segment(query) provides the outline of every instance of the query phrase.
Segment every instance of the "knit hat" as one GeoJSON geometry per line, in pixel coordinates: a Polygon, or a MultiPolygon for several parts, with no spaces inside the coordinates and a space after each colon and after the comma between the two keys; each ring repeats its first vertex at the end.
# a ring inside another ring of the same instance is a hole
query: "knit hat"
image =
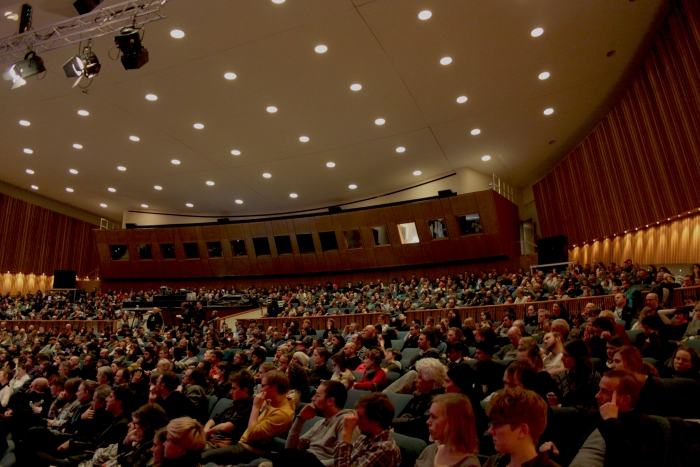
{"type": "Polygon", "coordinates": [[[293,354],[304,368],[308,367],[309,361],[309,356],[304,353],[305,352],[298,351],[293,354]]]}

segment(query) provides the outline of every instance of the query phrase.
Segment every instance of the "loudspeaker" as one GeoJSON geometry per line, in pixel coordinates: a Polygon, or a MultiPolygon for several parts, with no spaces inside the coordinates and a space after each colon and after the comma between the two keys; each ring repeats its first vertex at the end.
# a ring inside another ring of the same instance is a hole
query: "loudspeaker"
{"type": "Polygon", "coordinates": [[[568,262],[568,237],[563,235],[539,239],[537,242],[538,252],[538,264],[550,264],[568,262]]]}
{"type": "Polygon", "coordinates": [[[441,199],[442,198],[454,196],[458,195],[450,189],[449,189],[447,190],[442,190],[438,191],[438,195],[441,199]]]}
{"type": "Polygon", "coordinates": [[[76,0],[73,5],[79,14],[82,15],[90,12],[98,6],[103,0],[76,0]]]}
{"type": "Polygon", "coordinates": [[[230,222],[228,218],[219,218],[218,220],[217,218],[217,223],[222,224],[228,224],[230,222]]]}
{"type": "Polygon", "coordinates": [[[126,229],[135,229],[137,226],[137,224],[133,223],[126,223],[125,226],[126,229]]]}
{"type": "Polygon", "coordinates": [[[332,206],[328,208],[329,213],[333,214],[337,214],[341,212],[342,212],[342,208],[338,206],[332,206]]]}
{"type": "Polygon", "coordinates": [[[76,287],[77,272],[73,270],[54,270],[54,278],[53,289],[75,289],[76,287]]]}

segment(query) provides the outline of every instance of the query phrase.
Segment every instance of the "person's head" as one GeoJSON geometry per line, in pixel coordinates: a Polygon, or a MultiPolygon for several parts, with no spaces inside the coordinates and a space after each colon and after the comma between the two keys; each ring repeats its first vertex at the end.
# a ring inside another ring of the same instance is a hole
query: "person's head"
{"type": "Polygon", "coordinates": [[[493,355],[495,352],[494,346],[485,341],[481,341],[476,344],[476,349],[475,356],[476,360],[480,361],[480,362],[493,359],[493,355]]]}
{"type": "MultiPolygon", "coordinates": [[[[116,416],[126,411],[130,410],[134,396],[134,394],[128,386],[124,385],[125,386],[117,386],[111,389],[108,394],[105,401],[105,409],[109,412],[116,416]]],[[[96,394],[98,393],[103,386],[99,386],[96,394]]]]}
{"type": "Polygon", "coordinates": [[[87,380],[82,382],[81,382],[76,393],[76,398],[82,403],[89,401],[93,398],[93,394],[98,385],[96,381],[87,380]]]}
{"type": "Polygon", "coordinates": [[[536,393],[530,390],[517,387],[498,391],[491,399],[486,412],[492,423],[488,431],[493,439],[494,447],[497,452],[511,454],[519,452],[525,447],[531,447],[536,446],[540,437],[544,431],[547,421],[547,403],[536,393]]]}
{"type": "Polygon", "coordinates": [[[460,361],[465,355],[464,355],[468,350],[464,343],[460,342],[456,342],[453,344],[448,344],[446,353],[448,358],[450,362],[460,361]]]}
{"type": "Polygon", "coordinates": [[[697,372],[700,368],[700,357],[695,349],[689,346],[681,345],[675,351],[672,358],[672,362],[674,370],[677,373],[693,369],[697,372]]]}
{"type": "Polygon", "coordinates": [[[510,342],[513,346],[517,347],[520,339],[522,337],[522,333],[519,327],[515,326],[511,326],[509,330],[508,331],[507,336],[510,342]]]}
{"type": "Polygon", "coordinates": [[[551,330],[560,334],[563,338],[569,334],[570,328],[569,323],[565,320],[560,318],[553,320],[551,326],[551,330]]]}
{"type": "Polygon", "coordinates": [[[612,369],[617,370],[624,370],[636,374],[644,375],[646,373],[642,354],[638,348],[633,346],[623,346],[613,352],[612,361],[612,369]]]}
{"type": "Polygon", "coordinates": [[[655,311],[658,309],[659,302],[659,298],[657,294],[655,293],[648,293],[646,296],[645,301],[645,305],[651,309],[655,311]]]}
{"type": "Polygon", "coordinates": [[[599,407],[606,403],[612,402],[614,395],[619,412],[627,412],[633,409],[638,399],[641,389],[641,384],[634,376],[631,372],[623,370],[611,370],[603,375],[599,384],[599,390],[595,397],[599,407]]]}
{"type": "Polygon", "coordinates": [[[265,373],[261,380],[261,391],[265,396],[265,397],[270,399],[277,396],[286,395],[289,390],[289,378],[284,372],[277,370],[272,370],[265,373]]]}
{"type": "Polygon", "coordinates": [[[546,352],[551,352],[558,348],[558,347],[562,346],[562,336],[557,332],[550,332],[545,335],[543,341],[545,345],[546,352]]]}
{"type": "Polygon", "coordinates": [[[327,363],[331,356],[330,352],[324,347],[320,347],[313,350],[312,359],[315,366],[327,365],[327,363]]]}
{"type": "Polygon", "coordinates": [[[381,365],[383,358],[381,351],[378,349],[371,349],[366,355],[364,361],[365,367],[368,371],[370,369],[377,370],[381,370],[381,365]]]}
{"type": "Polygon", "coordinates": [[[132,420],[129,425],[129,428],[135,429],[137,438],[139,443],[147,441],[154,438],[156,432],[168,424],[167,416],[164,410],[159,404],[147,403],[135,411],[132,415],[132,420]]]}
{"type": "Polygon", "coordinates": [[[294,353],[290,363],[298,364],[304,368],[307,368],[309,363],[309,356],[303,352],[299,351],[294,353]]]}
{"type": "Polygon", "coordinates": [[[590,368],[590,353],[587,344],[580,340],[572,340],[565,343],[562,353],[562,363],[566,369],[572,369],[581,370],[585,368],[590,368]]]}
{"type": "Polygon", "coordinates": [[[442,387],[446,376],[445,366],[437,359],[431,358],[424,358],[416,362],[416,370],[418,374],[415,380],[415,389],[422,394],[426,394],[434,390],[442,387]]]}
{"type": "Polygon", "coordinates": [[[349,342],[350,343],[346,343],[343,349],[343,353],[347,358],[351,358],[355,356],[357,349],[357,347],[355,343],[349,342]]]}
{"type": "Polygon", "coordinates": [[[232,374],[229,379],[231,386],[230,394],[233,401],[246,399],[252,397],[254,389],[255,383],[253,376],[248,371],[241,371],[232,374]]]}
{"type": "Polygon", "coordinates": [[[164,445],[164,458],[169,459],[173,459],[191,455],[202,452],[206,445],[206,437],[202,425],[197,421],[188,417],[181,417],[170,421],[167,426],[167,433],[164,445]]]}
{"type": "Polygon", "coordinates": [[[156,391],[159,395],[163,397],[168,395],[172,392],[176,390],[180,383],[179,377],[173,372],[164,372],[158,376],[156,383],[156,391]]]}
{"type": "Polygon", "coordinates": [[[395,410],[393,404],[386,394],[377,392],[364,395],[355,403],[355,411],[358,417],[358,427],[362,434],[373,436],[380,433],[385,430],[389,429],[394,418],[395,410]]]}
{"type": "Polygon", "coordinates": [[[14,370],[13,370],[9,368],[5,367],[0,374],[0,381],[3,385],[8,384],[10,380],[14,377],[14,370]]]}
{"type": "Polygon", "coordinates": [[[342,410],[347,400],[347,390],[343,384],[337,381],[324,380],[320,384],[311,400],[314,406],[314,411],[320,416],[333,416],[337,411],[342,410]]]}
{"type": "Polygon", "coordinates": [[[402,357],[402,352],[397,349],[390,348],[385,350],[384,356],[385,360],[389,363],[395,361],[399,361],[402,357]]]}
{"type": "Polygon", "coordinates": [[[503,381],[504,387],[508,388],[519,387],[527,389],[534,389],[537,383],[536,378],[536,373],[532,366],[527,362],[515,361],[508,366],[504,372],[503,381]]]}
{"type": "Polygon", "coordinates": [[[427,423],[431,441],[437,441],[453,449],[457,449],[461,452],[475,453],[478,446],[478,441],[472,405],[468,397],[461,394],[452,393],[439,395],[433,398],[427,423]]]}

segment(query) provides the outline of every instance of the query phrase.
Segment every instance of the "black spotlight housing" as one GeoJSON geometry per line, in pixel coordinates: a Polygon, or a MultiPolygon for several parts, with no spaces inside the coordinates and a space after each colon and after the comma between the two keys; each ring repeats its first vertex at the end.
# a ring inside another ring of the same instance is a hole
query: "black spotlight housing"
{"type": "Polygon", "coordinates": [[[63,65],[63,70],[68,78],[79,77],[82,75],[88,78],[92,78],[100,72],[101,66],[97,56],[91,50],[91,45],[89,44],[84,50],[82,54],[74,56],[63,65]]]}
{"type": "Polygon", "coordinates": [[[122,54],[121,61],[126,70],[133,69],[139,69],[148,62],[149,58],[148,51],[143,47],[139,33],[139,29],[131,27],[126,27],[120,30],[119,35],[115,36],[115,44],[120,50],[122,54]]]}
{"type": "Polygon", "coordinates": [[[103,0],[76,0],[73,5],[79,14],[82,15],[90,12],[96,8],[103,0]]]}

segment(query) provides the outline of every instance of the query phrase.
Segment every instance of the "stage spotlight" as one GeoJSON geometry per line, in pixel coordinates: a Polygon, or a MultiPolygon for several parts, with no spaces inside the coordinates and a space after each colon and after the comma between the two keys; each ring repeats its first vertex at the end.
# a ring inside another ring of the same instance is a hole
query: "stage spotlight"
{"type": "Polygon", "coordinates": [[[74,56],[63,65],[63,69],[67,77],[70,78],[79,77],[74,86],[77,85],[80,80],[84,75],[87,78],[92,78],[100,72],[101,66],[97,57],[91,50],[91,41],[89,41],[87,46],[83,50],[82,54],[74,56]]]}
{"type": "Polygon", "coordinates": [[[139,29],[131,27],[126,27],[121,29],[119,35],[115,36],[115,44],[120,50],[122,54],[121,60],[125,70],[134,69],[139,69],[148,62],[149,58],[148,51],[142,46],[141,39],[139,35],[139,29]]]}
{"type": "Polygon", "coordinates": [[[33,50],[25,55],[24,60],[18,62],[12,65],[8,71],[3,74],[3,79],[13,81],[12,90],[27,83],[24,78],[27,78],[46,71],[42,58],[37,55],[33,50]]]}

